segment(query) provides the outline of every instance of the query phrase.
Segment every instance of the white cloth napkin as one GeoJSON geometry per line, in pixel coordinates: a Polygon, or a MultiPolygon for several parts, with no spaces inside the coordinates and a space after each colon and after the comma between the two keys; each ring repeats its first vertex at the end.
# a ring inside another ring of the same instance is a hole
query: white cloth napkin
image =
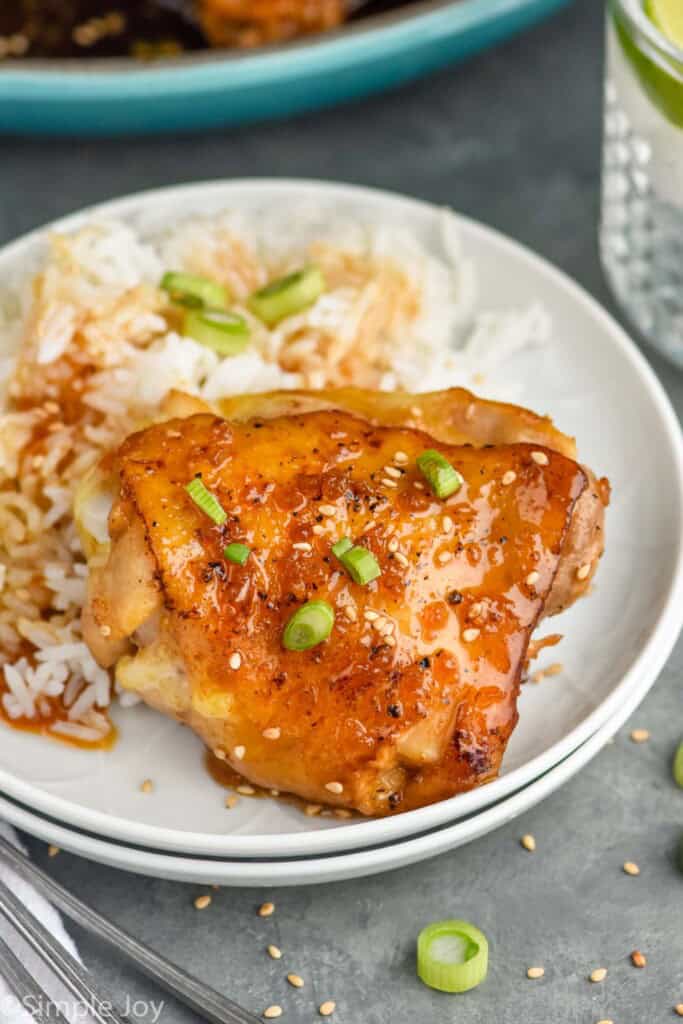
{"type": "MultiPolygon", "coordinates": [[[[69,952],[78,957],[77,949],[65,930],[59,914],[36,890],[9,869],[0,865],[0,878],[69,952]]],[[[67,1017],[73,1020],[77,1015],[73,1000],[60,993],[51,979],[49,970],[24,944],[4,919],[0,918],[0,934],[41,987],[51,994],[67,1017]]],[[[33,1018],[16,1000],[0,976],[0,1024],[32,1024],[33,1018]]],[[[0,822],[0,834],[22,850],[16,834],[4,823],[0,822]]]]}

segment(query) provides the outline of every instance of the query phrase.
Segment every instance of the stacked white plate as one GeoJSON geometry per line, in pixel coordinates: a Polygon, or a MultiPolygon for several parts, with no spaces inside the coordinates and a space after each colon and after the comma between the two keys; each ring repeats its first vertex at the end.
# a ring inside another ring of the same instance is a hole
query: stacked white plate
{"type": "MultiPolygon", "coordinates": [[[[679,424],[657,379],[632,342],[599,306],[561,273],[513,242],[471,221],[460,219],[463,247],[476,265],[487,308],[504,310],[540,301],[553,319],[552,341],[537,350],[520,352],[489,372],[483,390],[494,395],[513,386],[515,401],[551,415],[561,430],[576,436],[582,460],[612,481],[613,499],[607,519],[607,548],[591,596],[554,621],[564,636],[561,649],[562,672],[538,685],[527,684],[520,700],[520,721],[508,749],[499,779],[483,788],[419,810],[381,820],[342,820],[305,816],[294,806],[274,800],[243,798],[233,810],[225,810],[222,790],[206,775],[201,745],[189,732],[143,707],[119,712],[120,739],[112,752],[82,752],[2,727],[0,749],[0,815],[34,835],[101,862],[137,872],[179,880],[229,885],[304,884],[354,877],[406,865],[466,843],[517,816],[561,785],[593,757],[629,716],[658,677],[683,623],[683,444],[679,424]],[[151,776],[156,784],[153,796],[140,792],[140,781],[151,776]]],[[[260,180],[182,187],[120,200],[50,227],[68,230],[94,214],[144,221],[272,201],[289,210],[312,199],[367,223],[371,219],[403,223],[428,242],[439,237],[439,209],[395,195],[321,183],[260,180]]],[[[45,234],[39,231],[0,251],[0,273],[12,278],[34,269],[45,234]]]]}

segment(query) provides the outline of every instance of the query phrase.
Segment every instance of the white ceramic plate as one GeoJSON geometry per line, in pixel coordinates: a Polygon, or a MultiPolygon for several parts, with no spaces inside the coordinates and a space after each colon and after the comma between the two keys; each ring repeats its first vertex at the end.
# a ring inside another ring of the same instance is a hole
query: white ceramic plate
{"type": "Polygon", "coordinates": [[[651,675],[646,673],[615,713],[596,733],[565,759],[515,794],[456,822],[421,835],[339,855],[293,860],[222,860],[174,856],[106,841],[54,823],[7,800],[0,798],[0,816],[37,837],[101,864],[153,877],[205,885],[240,886],[296,886],[346,880],[377,874],[419,862],[464,845],[508,823],[548,796],[571,778],[597,754],[630,716],[652,685],[651,675]]]}
{"type": "MultiPolygon", "coordinates": [[[[555,657],[565,665],[564,673],[540,686],[527,687],[520,702],[521,719],[508,750],[500,779],[484,788],[423,809],[384,820],[342,823],[305,817],[293,807],[277,802],[244,800],[228,815],[219,789],[203,772],[201,745],[185,730],[143,708],[120,715],[121,739],[112,752],[92,755],[3,728],[0,755],[0,790],[27,806],[97,835],[152,848],[207,856],[268,858],[326,854],[388,842],[431,829],[495,803],[551,769],[608,722],[647,677],[650,686],[675,641],[683,619],[683,461],[680,428],[664,393],[644,358],[612,319],[569,279],[515,243],[475,223],[461,219],[463,246],[477,266],[485,308],[515,309],[540,300],[554,319],[554,339],[546,348],[518,354],[486,378],[485,393],[510,398],[552,415],[562,429],[577,436],[582,459],[611,479],[615,493],[607,524],[607,549],[592,598],[581,602],[547,629],[567,634],[555,657]],[[140,781],[153,775],[156,785],[153,799],[140,793],[140,781]]],[[[330,210],[366,221],[400,221],[433,245],[439,245],[439,209],[404,197],[325,183],[266,181],[204,184],[149,193],[111,203],[51,226],[66,231],[93,215],[116,216],[155,226],[183,214],[235,206],[295,210],[298,204],[329,203],[330,210]]],[[[34,268],[44,245],[44,232],[37,232],[0,251],[0,274],[10,278],[34,268]]]]}

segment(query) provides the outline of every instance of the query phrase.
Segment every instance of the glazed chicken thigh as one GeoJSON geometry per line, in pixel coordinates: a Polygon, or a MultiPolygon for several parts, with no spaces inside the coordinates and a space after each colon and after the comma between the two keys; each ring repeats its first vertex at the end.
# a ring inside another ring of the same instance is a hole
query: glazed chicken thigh
{"type": "Polygon", "coordinates": [[[114,666],[119,684],[197,731],[209,748],[252,782],[374,816],[398,812],[448,797],[494,778],[517,719],[516,705],[531,634],[544,612],[559,610],[585,591],[602,550],[602,522],[609,489],[574,460],[573,442],[532,413],[481,401],[462,391],[413,398],[349,392],[252,396],[223,404],[223,417],[207,411],[168,420],[135,433],[97,470],[114,494],[107,544],[90,544],[89,598],[84,616],[84,635],[100,665],[114,666]],[[326,601],[335,613],[330,637],[307,650],[286,650],[282,635],[294,612],[310,600],[326,601]],[[437,449],[463,477],[462,486],[444,501],[433,494],[415,461],[427,449],[437,449]],[[331,547],[344,536],[371,552],[381,572],[364,586],[351,578],[331,547]],[[195,504],[185,487],[199,478],[228,516],[218,525],[195,504]],[[226,560],[224,548],[235,541],[249,547],[243,566],[226,560]]]}

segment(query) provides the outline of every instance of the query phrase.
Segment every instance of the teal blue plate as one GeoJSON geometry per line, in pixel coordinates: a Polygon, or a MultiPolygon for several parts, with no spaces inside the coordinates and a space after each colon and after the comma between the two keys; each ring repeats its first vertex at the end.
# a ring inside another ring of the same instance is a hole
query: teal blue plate
{"type": "Polygon", "coordinates": [[[522,29],[565,4],[569,0],[428,0],[400,6],[395,12],[356,20],[337,32],[280,47],[229,55],[206,52],[144,66],[131,60],[26,61],[4,66],[0,72],[0,133],[102,135],[190,130],[284,116],[329,105],[394,86],[481,50],[522,29]]]}

